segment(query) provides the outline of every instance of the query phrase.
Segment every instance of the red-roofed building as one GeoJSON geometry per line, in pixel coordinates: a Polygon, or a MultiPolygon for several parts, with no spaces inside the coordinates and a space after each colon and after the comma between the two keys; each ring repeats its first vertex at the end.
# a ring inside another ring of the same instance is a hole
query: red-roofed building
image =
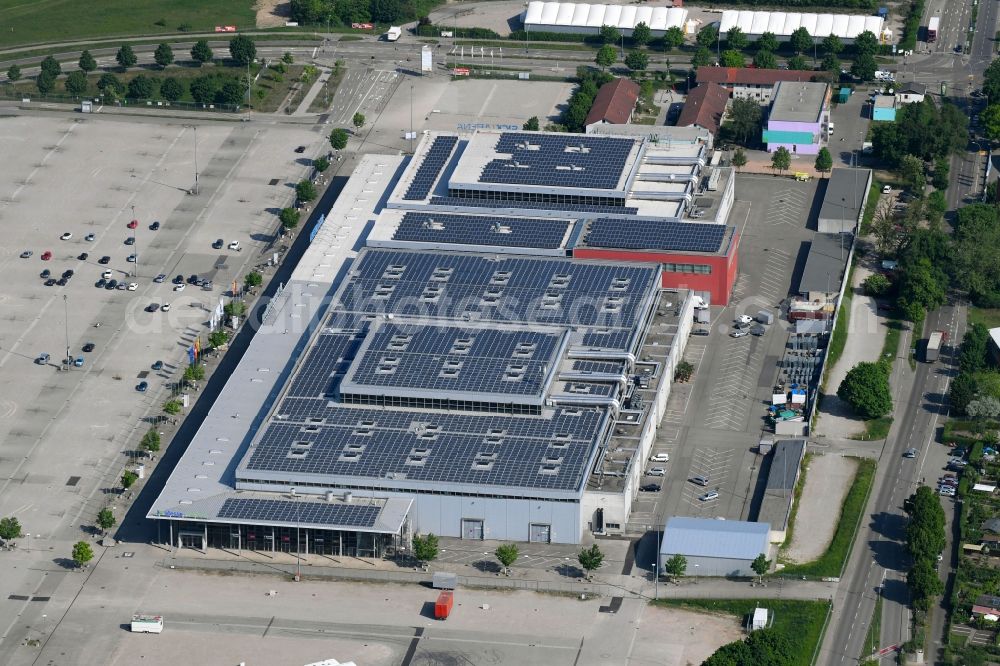
{"type": "Polygon", "coordinates": [[[815,72],[809,71],[753,68],[734,68],[703,66],[698,68],[696,76],[698,84],[713,83],[723,86],[737,99],[753,99],[763,104],[770,102],[775,84],[782,81],[801,82],[811,82],[815,72]]]}
{"type": "Polygon", "coordinates": [[[640,89],[637,84],[627,78],[619,78],[602,86],[586,119],[584,125],[588,126],[594,124],[626,124],[630,122],[639,97],[640,89]]]}
{"type": "Polygon", "coordinates": [[[709,131],[714,135],[718,133],[724,116],[730,93],[723,87],[714,83],[703,83],[694,88],[687,97],[683,109],[678,118],[676,125],[680,127],[695,126],[709,131]]]}

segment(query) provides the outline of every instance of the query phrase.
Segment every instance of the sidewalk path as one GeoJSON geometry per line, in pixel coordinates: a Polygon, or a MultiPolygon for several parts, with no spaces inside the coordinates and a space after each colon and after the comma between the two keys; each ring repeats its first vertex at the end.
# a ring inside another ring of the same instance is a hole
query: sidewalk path
{"type": "Polygon", "coordinates": [[[332,70],[321,66],[319,75],[292,115],[297,116],[307,115],[309,107],[312,102],[318,95],[321,90],[332,74],[332,70]]]}

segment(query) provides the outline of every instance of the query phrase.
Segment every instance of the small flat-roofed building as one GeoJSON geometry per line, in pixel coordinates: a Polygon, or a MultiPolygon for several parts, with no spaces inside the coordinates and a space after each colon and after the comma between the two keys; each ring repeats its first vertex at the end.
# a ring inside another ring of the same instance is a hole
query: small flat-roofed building
{"type": "Polygon", "coordinates": [[[779,147],[784,147],[793,154],[815,155],[824,142],[824,129],[829,116],[830,86],[825,83],[808,83],[780,81],[776,86],[763,136],[768,152],[774,152],[779,147]]]}
{"type": "Polygon", "coordinates": [[[638,84],[626,78],[619,78],[605,84],[600,88],[589,113],[583,125],[588,126],[596,124],[626,124],[631,121],[639,96],[640,90],[638,84]]]}
{"type": "MultiPolygon", "coordinates": [[[[714,139],[713,135],[706,130],[695,127],[683,127],[660,125],[617,124],[596,124],[586,127],[586,134],[593,134],[619,136],[636,136],[644,138],[655,144],[681,150],[691,150],[696,151],[692,155],[696,158],[707,149],[712,147],[714,139]]],[[[701,160],[704,167],[705,160],[701,160]]]]}
{"type": "Polygon", "coordinates": [[[659,565],[662,573],[664,564],[671,557],[679,554],[687,559],[686,576],[744,577],[755,576],[750,564],[759,554],[768,554],[770,547],[768,539],[770,526],[765,523],[674,516],[668,519],[662,536],[659,565]]]}
{"type": "Polygon", "coordinates": [[[783,81],[794,82],[811,82],[814,73],[810,71],[754,68],[734,68],[703,66],[697,68],[696,79],[698,84],[715,83],[728,89],[734,99],[753,99],[762,104],[770,104],[776,84],[783,81]]]}
{"type": "Polygon", "coordinates": [[[771,543],[784,543],[794,501],[794,489],[799,477],[801,463],[806,451],[806,441],[802,439],[790,439],[777,441],[768,455],[769,467],[766,486],[757,517],[758,522],[769,524],[771,528],[769,537],[771,543]]]}
{"type": "Polygon", "coordinates": [[[854,233],[864,216],[868,193],[872,180],[872,173],[870,169],[854,168],[834,168],[825,182],[822,205],[817,220],[817,228],[820,233],[854,233]]]}
{"type": "Polygon", "coordinates": [[[798,288],[798,294],[806,301],[818,303],[832,302],[837,298],[844,275],[845,267],[853,241],[852,234],[831,234],[817,233],[811,242],[805,265],[803,269],[798,288]]]}
{"type": "Polygon", "coordinates": [[[924,83],[908,82],[897,89],[895,97],[898,104],[918,103],[925,99],[927,92],[927,87],[924,83]]]}
{"type": "Polygon", "coordinates": [[[685,101],[684,106],[675,124],[680,127],[694,126],[707,130],[714,135],[718,133],[724,116],[729,97],[728,91],[718,84],[712,83],[700,84],[690,92],[685,101]]]}
{"type": "Polygon", "coordinates": [[[893,122],[896,118],[896,97],[892,95],[876,95],[872,104],[872,121],[893,122]]]}

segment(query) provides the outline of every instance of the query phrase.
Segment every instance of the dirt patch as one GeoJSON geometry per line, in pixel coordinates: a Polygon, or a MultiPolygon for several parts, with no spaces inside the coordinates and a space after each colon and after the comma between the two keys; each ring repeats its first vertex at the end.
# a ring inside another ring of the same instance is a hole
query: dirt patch
{"type": "Polygon", "coordinates": [[[839,508],[831,511],[831,507],[841,507],[855,475],[857,464],[853,458],[827,454],[813,456],[806,472],[806,478],[796,516],[792,541],[783,554],[786,559],[796,563],[805,563],[818,559],[825,551],[831,541],[836,529],[839,517],[839,508]]]}
{"type": "Polygon", "coordinates": [[[290,2],[287,0],[257,0],[254,5],[254,9],[256,13],[256,28],[262,28],[279,27],[284,26],[290,17],[290,2]]]}
{"type": "Polygon", "coordinates": [[[744,635],[738,620],[733,616],[696,612],[650,605],[645,612],[638,630],[629,662],[636,665],[683,666],[701,664],[722,645],[742,639],[744,635]]]}

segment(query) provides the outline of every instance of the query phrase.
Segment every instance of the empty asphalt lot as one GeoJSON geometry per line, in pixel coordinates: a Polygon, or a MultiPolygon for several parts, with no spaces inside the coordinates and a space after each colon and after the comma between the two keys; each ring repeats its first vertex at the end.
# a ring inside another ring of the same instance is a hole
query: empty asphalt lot
{"type": "Polygon", "coordinates": [[[307,128],[212,122],[195,127],[167,120],[43,113],[0,118],[0,220],[5,236],[0,256],[0,461],[0,516],[16,515],[28,536],[18,541],[18,553],[0,553],[0,663],[29,663],[35,655],[18,648],[24,638],[44,636],[53,629],[56,615],[50,601],[78,588],[83,579],[64,568],[75,540],[93,538],[89,528],[99,510],[111,504],[120,520],[122,499],[105,491],[120,475],[146,426],[142,419],[158,412],[167,395],[166,385],[186,363],[186,350],[196,335],[205,335],[209,312],[235,279],[241,279],[269,245],[276,227],[275,210],[290,203],[293,183],[306,173],[307,158],[321,149],[321,137],[307,128]],[[197,274],[214,279],[212,292],[189,286],[177,293],[169,281],[175,275],[197,274]],[[135,291],[97,289],[94,285],[106,269],[117,279],[138,284],[135,291]],[[71,269],[75,274],[66,286],[45,286],[39,273],[48,268],[56,278],[71,269]],[[211,249],[216,238],[241,241],[242,252],[211,249]],[[67,368],[61,363],[68,345],[71,356],[84,358],[83,366],[67,368]],[[187,193],[194,183],[196,140],[200,190],[196,196],[187,193]],[[168,312],[145,313],[148,304],[172,304],[168,312]],[[7,598],[12,594],[34,599],[26,604],[7,598]],[[152,282],[159,272],[169,275],[163,285],[152,282]],[[165,363],[161,373],[150,370],[157,359],[165,363]],[[145,394],[135,391],[139,381],[149,382],[145,394]],[[34,363],[41,353],[51,354],[47,363],[34,363]],[[81,351],[88,341],[96,346],[92,352],[81,351]],[[308,146],[300,155],[293,151],[297,145],[308,146]],[[126,226],[135,217],[137,229],[126,226]]]}

